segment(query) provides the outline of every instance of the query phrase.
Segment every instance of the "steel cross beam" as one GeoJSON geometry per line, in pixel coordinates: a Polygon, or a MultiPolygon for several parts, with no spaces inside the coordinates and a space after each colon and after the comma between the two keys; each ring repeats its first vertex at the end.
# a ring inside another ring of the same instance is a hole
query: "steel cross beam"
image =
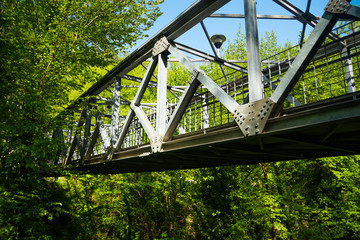
{"type": "MultiPolygon", "coordinates": [[[[275,2],[293,14],[294,14],[299,21],[304,24],[308,24],[312,27],[315,28],[318,18],[312,14],[308,11],[304,12],[302,11],[294,5],[289,2],[290,1],[284,0],[272,0],[275,2]]],[[[338,38],[335,34],[331,33],[329,33],[331,39],[335,40],[339,39],[338,38]]],[[[309,7],[311,6],[309,5],[308,5],[309,7]]]]}
{"type": "Polygon", "coordinates": [[[302,11],[294,5],[289,2],[290,1],[284,0],[272,0],[294,15],[300,22],[308,24],[313,27],[315,27],[317,23],[317,17],[315,16],[309,12],[304,12],[302,11]]]}

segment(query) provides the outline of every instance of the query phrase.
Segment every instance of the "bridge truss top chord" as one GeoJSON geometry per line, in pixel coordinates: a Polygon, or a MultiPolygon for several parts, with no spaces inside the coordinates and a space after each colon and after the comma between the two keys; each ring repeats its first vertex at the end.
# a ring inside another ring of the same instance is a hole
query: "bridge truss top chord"
{"type": "MultiPolygon", "coordinates": [[[[243,16],[214,13],[231,0],[199,0],[122,61],[81,96],[79,101],[61,116],[64,120],[63,128],[54,131],[53,136],[62,139],[67,146],[53,164],[71,164],[75,169],[103,173],[150,171],[240,164],[353,154],[360,154],[360,102],[359,97],[360,79],[360,36],[359,25],[360,9],[345,0],[330,1],[324,8],[324,15],[319,19],[309,12],[309,4],[305,13],[286,0],[272,0],[294,15],[290,17],[314,28],[305,42],[263,59],[259,57],[256,5],[254,0],[244,0],[245,12],[243,16]],[[203,20],[209,17],[246,17],[247,61],[232,61],[221,57],[213,47],[203,20]],[[177,42],[177,38],[196,25],[200,25],[204,31],[207,41],[212,47],[213,53],[209,54],[177,42]],[[180,76],[176,76],[169,82],[170,71],[179,66],[187,70],[180,76]],[[211,62],[206,70],[196,63],[199,59],[203,62],[211,62]],[[216,77],[215,68],[219,69],[220,75],[216,77]],[[144,68],[144,71],[135,71],[137,67],[144,68]],[[136,76],[135,72],[144,72],[136,76]],[[171,62],[176,62],[175,68],[171,62]]],[[[266,15],[266,19],[281,18],[285,16],[266,15]]]]}

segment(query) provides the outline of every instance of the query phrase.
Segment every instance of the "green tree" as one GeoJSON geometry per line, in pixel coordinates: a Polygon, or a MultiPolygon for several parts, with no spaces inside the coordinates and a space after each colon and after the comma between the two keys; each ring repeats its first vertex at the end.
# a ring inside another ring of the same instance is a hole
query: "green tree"
{"type": "Polygon", "coordinates": [[[57,192],[52,190],[57,184],[48,183],[40,176],[48,171],[48,163],[61,145],[57,139],[51,139],[47,136],[59,123],[54,121],[54,117],[69,104],[69,93],[75,90],[80,90],[88,81],[94,81],[94,69],[104,67],[115,62],[114,57],[130,46],[139,38],[144,36],[143,32],[149,28],[160,14],[158,6],[162,0],[96,1],[47,1],[43,0],[35,1],[4,1],[0,2],[0,53],[2,57],[0,68],[0,151],[1,219],[0,231],[3,237],[9,239],[16,238],[52,239],[51,231],[39,231],[55,225],[53,216],[66,210],[65,204],[52,205],[52,201],[57,198],[57,192]],[[38,221],[41,217],[45,221],[38,221]]]}

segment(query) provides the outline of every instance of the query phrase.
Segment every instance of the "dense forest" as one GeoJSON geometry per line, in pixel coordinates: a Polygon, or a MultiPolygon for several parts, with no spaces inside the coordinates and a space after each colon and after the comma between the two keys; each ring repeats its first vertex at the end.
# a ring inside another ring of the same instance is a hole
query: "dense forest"
{"type": "MultiPolygon", "coordinates": [[[[54,118],[83,91],[118,63],[125,46],[130,46],[139,38],[144,37],[143,32],[151,26],[160,13],[158,6],[162,0],[94,1],[87,3],[71,0],[57,1],[1,1],[0,6],[0,52],[2,57],[0,72],[0,239],[360,239],[360,156],[350,156],[237,166],[145,173],[134,173],[111,175],[90,175],[59,169],[47,163],[62,145],[55,139],[48,138],[45,133],[55,128],[59,123],[54,118]],[[47,172],[60,172],[61,177],[43,177],[47,172]]],[[[260,39],[260,49],[262,58],[288,48],[292,44],[278,45],[275,32],[270,32],[260,39]]],[[[244,59],[246,55],[246,43],[244,34],[240,31],[238,35],[223,52],[227,58],[244,59]]],[[[188,78],[189,73],[182,67],[174,63],[168,76],[168,81],[175,85],[181,76],[188,78]]],[[[201,69],[215,76],[222,73],[216,65],[203,64],[201,69]]]]}

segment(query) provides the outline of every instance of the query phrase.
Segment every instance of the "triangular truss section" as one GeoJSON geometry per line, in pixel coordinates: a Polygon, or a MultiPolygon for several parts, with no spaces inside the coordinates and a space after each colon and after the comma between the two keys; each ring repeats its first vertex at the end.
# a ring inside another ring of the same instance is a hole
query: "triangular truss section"
{"type": "MultiPolygon", "coordinates": [[[[268,118],[280,116],[286,99],[297,107],[303,103],[291,95],[294,87],[312,60],[318,58],[326,58],[326,48],[323,54],[319,49],[327,37],[334,39],[341,45],[342,41],[331,32],[340,18],[357,20],[360,15],[360,10],[345,0],[331,1],[325,8],[325,13],[318,21],[301,18],[303,23],[313,25],[314,29],[296,56],[285,62],[270,63],[266,70],[257,70],[256,75],[251,67],[247,69],[220,57],[212,46],[214,55],[208,54],[174,41],[177,37],[196,24],[200,24],[210,44],[210,38],[203,20],[229,1],[211,1],[199,1],[184,14],[181,28],[174,23],[150,40],[145,46],[127,58],[86,93],[90,98],[89,103],[81,110],[78,122],[62,132],[66,132],[66,137],[60,135],[69,146],[62,154],[62,163],[66,164],[77,161],[84,164],[96,155],[103,155],[110,162],[118,152],[126,151],[125,142],[130,131],[141,131],[137,146],[146,145],[152,154],[164,152],[164,145],[174,140],[176,131],[181,134],[186,132],[186,127],[182,125],[182,120],[187,113],[200,107],[201,129],[211,129],[209,111],[213,112],[214,120],[222,124],[222,120],[217,120],[215,116],[223,117],[222,109],[227,110],[228,123],[238,127],[235,136],[244,138],[257,136],[267,131],[268,118]],[[174,59],[188,71],[189,79],[181,79],[185,86],[172,86],[168,84],[168,63],[174,59]],[[218,82],[210,77],[186,54],[194,55],[219,65],[224,83],[218,82]],[[138,89],[131,100],[121,95],[123,89],[122,80],[134,82],[128,88],[138,89]],[[144,100],[145,93],[149,88],[156,90],[156,103],[150,103],[144,100]],[[146,68],[143,76],[139,77],[130,73],[138,66],[146,68]],[[271,80],[271,70],[279,77],[276,81],[271,80]],[[175,97],[175,103],[169,104],[169,96],[175,97]],[[99,96],[106,89],[107,95],[99,96]],[[143,133],[147,135],[147,140],[143,140],[143,133]],[[206,88],[206,94],[201,93],[206,88]],[[127,106],[125,113],[123,106],[127,106]],[[235,72],[229,74],[230,70],[235,72]]],[[[342,46],[342,60],[345,64],[347,83],[346,90],[355,93],[354,74],[349,48],[360,42],[360,37],[354,33],[347,46],[342,46]]],[[[285,0],[273,0],[294,12],[296,18],[300,18],[300,13],[285,0]]],[[[256,21],[254,14],[246,12],[247,22],[256,21]]],[[[189,117],[189,124],[196,124],[197,113],[189,117]],[[195,123],[191,123],[193,118],[195,123]]],[[[339,46],[328,45],[330,50],[336,52],[339,46]]],[[[259,59],[247,65],[260,65],[259,59]]],[[[244,0],[249,4],[250,0],[244,0]]]]}

